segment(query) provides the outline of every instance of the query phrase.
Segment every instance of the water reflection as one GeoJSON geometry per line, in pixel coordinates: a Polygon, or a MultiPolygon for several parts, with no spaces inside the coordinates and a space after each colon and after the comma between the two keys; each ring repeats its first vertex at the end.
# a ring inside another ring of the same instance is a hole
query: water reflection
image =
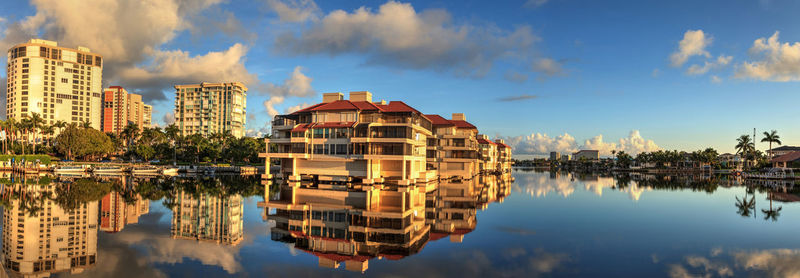
{"type": "Polygon", "coordinates": [[[318,259],[318,266],[337,269],[343,262],[347,271],[364,272],[368,269],[370,260],[375,258],[398,260],[417,253],[431,240],[437,240],[449,236],[452,242],[461,242],[466,234],[475,229],[477,209],[485,209],[488,203],[502,200],[510,191],[510,174],[501,176],[481,176],[468,180],[454,180],[405,186],[376,184],[372,185],[344,183],[287,182],[276,184],[271,181],[266,181],[265,201],[258,204],[264,208],[263,219],[275,223],[269,232],[272,240],[289,244],[294,248],[315,255],[318,259]]]}

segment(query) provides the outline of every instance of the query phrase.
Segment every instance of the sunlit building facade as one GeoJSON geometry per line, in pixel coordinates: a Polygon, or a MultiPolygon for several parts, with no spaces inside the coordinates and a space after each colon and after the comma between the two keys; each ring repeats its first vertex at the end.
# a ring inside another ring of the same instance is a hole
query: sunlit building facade
{"type": "Polygon", "coordinates": [[[197,84],[179,85],[174,87],[176,91],[175,100],[175,123],[180,130],[182,136],[188,136],[194,134],[200,134],[207,137],[213,134],[228,131],[236,138],[245,136],[247,87],[241,82],[220,83],[204,83],[197,84]]]}
{"type": "Polygon", "coordinates": [[[478,168],[481,173],[489,173],[497,171],[499,155],[498,144],[490,140],[488,136],[480,134],[477,139],[479,150],[478,168]]]}
{"type": "Polygon", "coordinates": [[[405,185],[435,178],[435,173],[429,173],[426,168],[426,139],[432,136],[431,123],[422,113],[400,101],[381,102],[373,102],[371,92],[351,92],[347,101],[342,93],[328,93],[323,95],[323,102],[287,115],[276,116],[272,124],[273,132],[272,136],[268,141],[267,153],[261,154],[266,160],[268,170],[272,159],[280,161],[282,177],[288,177],[292,180],[309,179],[348,182],[355,178],[367,184],[389,182],[405,185]]]}
{"type": "Polygon", "coordinates": [[[152,106],[143,103],[141,95],[130,93],[125,89],[119,86],[112,86],[105,89],[103,95],[103,104],[102,123],[101,127],[103,132],[119,134],[130,124],[136,124],[140,130],[146,127],[150,128],[152,106]]]}
{"type": "Polygon", "coordinates": [[[460,113],[454,113],[450,121],[439,115],[426,115],[432,122],[434,135],[428,139],[427,146],[427,160],[429,167],[438,171],[439,177],[444,178],[449,178],[454,177],[464,179],[470,179],[479,173],[479,145],[477,140],[478,130],[475,126],[466,121],[464,114],[460,113]]]}
{"type": "Polygon", "coordinates": [[[140,216],[149,213],[149,201],[145,199],[141,196],[132,192],[126,194],[136,194],[135,199],[132,203],[126,203],[123,194],[115,191],[108,194],[100,200],[100,231],[111,233],[119,232],[123,230],[126,225],[138,223],[140,216]]]}
{"type": "Polygon", "coordinates": [[[91,127],[99,130],[101,126],[102,100],[102,83],[103,57],[84,47],[79,47],[75,49],[58,46],[57,42],[38,39],[32,39],[25,43],[16,45],[8,50],[7,63],[7,97],[6,117],[20,119],[34,113],[38,114],[50,125],[58,121],[63,121],[69,123],[77,123],[90,122],[91,127]]]}

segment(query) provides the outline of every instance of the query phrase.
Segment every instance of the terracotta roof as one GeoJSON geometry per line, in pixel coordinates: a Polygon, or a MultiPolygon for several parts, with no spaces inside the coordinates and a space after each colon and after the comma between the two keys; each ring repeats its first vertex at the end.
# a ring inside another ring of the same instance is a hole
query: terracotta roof
{"type": "Polygon", "coordinates": [[[310,123],[306,124],[301,124],[297,126],[296,126],[290,131],[293,132],[304,132],[310,128],[314,125],[313,123],[310,123]]]}
{"type": "Polygon", "coordinates": [[[364,262],[370,259],[371,257],[360,255],[351,256],[338,254],[334,253],[326,253],[315,251],[300,249],[305,252],[309,253],[315,256],[320,257],[326,258],[331,260],[339,262],[346,261],[357,261],[364,262]]]}
{"type": "Polygon", "coordinates": [[[336,100],[338,101],[328,102],[330,103],[325,103],[310,110],[311,111],[321,111],[344,110],[359,110],[358,107],[351,102],[347,100],[336,100]]]}
{"type": "Polygon", "coordinates": [[[795,161],[799,159],[800,159],[800,151],[794,151],[783,155],[772,158],[772,162],[788,162],[795,161]]]}
{"type": "Polygon", "coordinates": [[[426,117],[432,122],[433,126],[454,126],[455,124],[450,121],[439,115],[434,114],[431,114],[427,115],[423,115],[426,117]]]}
{"type": "Polygon", "coordinates": [[[444,233],[432,232],[431,231],[429,240],[431,241],[435,241],[448,236],[450,235],[448,233],[444,233]]]}
{"type": "Polygon", "coordinates": [[[290,114],[296,114],[298,113],[311,111],[313,109],[325,104],[326,103],[319,103],[305,108],[294,112],[290,114]]]}
{"type": "Polygon", "coordinates": [[[508,148],[510,149],[511,147],[509,145],[502,143],[495,142],[495,144],[502,148],[508,148]]]}
{"type": "Polygon", "coordinates": [[[800,151],[800,146],[781,146],[779,147],[773,148],[772,151],[800,151]]]}
{"type": "Polygon", "coordinates": [[[319,124],[313,126],[313,128],[337,128],[352,127],[356,123],[354,122],[327,122],[325,123],[317,123],[319,124]]]}
{"type": "Polygon", "coordinates": [[[476,140],[479,142],[477,143],[482,144],[487,144],[496,145],[496,143],[486,139],[480,138],[476,140]]]}
{"type": "Polygon", "coordinates": [[[451,234],[462,235],[469,233],[473,231],[473,229],[455,229],[453,233],[451,234]]]}
{"type": "Polygon", "coordinates": [[[468,122],[461,120],[452,120],[449,122],[452,122],[458,128],[464,128],[473,129],[477,129],[476,127],[468,122]]]}
{"type": "Polygon", "coordinates": [[[384,112],[415,112],[419,113],[420,112],[401,101],[392,101],[385,105],[375,105],[377,106],[384,112]]]}

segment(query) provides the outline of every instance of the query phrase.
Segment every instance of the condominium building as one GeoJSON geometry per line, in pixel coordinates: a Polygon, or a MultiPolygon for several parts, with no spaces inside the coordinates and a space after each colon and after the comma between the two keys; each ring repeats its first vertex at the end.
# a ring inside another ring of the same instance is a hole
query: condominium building
{"type": "Polygon", "coordinates": [[[281,166],[280,175],[294,180],[306,179],[347,182],[353,180],[369,184],[386,182],[403,185],[434,179],[436,175],[426,170],[426,139],[432,136],[432,122],[420,112],[401,101],[373,102],[371,92],[351,92],[349,100],[345,100],[342,93],[327,93],[323,95],[323,102],[287,115],[276,116],[272,124],[273,130],[272,136],[268,141],[268,151],[259,156],[266,157],[267,170],[273,159],[278,160],[281,166]]]}
{"type": "Polygon", "coordinates": [[[578,161],[583,160],[594,161],[599,160],[599,151],[597,150],[579,150],[579,151],[572,154],[572,156],[571,160],[578,161]]]}
{"type": "MultiPolygon", "coordinates": [[[[67,271],[73,274],[80,273],[85,269],[95,266],[97,259],[97,239],[98,201],[93,201],[79,205],[71,211],[61,208],[52,198],[57,198],[55,188],[62,185],[54,183],[44,185],[29,185],[16,189],[22,191],[16,193],[25,196],[24,200],[39,200],[40,209],[35,211],[22,204],[22,198],[9,198],[10,205],[2,210],[3,223],[2,236],[3,249],[2,256],[3,265],[10,277],[49,277],[51,273],[67,271]]],[[[7,185],[3,190],[11,189],[7,185]]]]}
{"type": "Polygon", "coordinates": [[[490,140],[488,136],[482,134],[478,136],[477,140],[479,147],[479,151],[478,168],[481,173],[489,173],[497,171],[499,154],[498,149],[498,144],[490,140]]]}
{"type": "Polygon", "coordinates": [[[198,196],[182,191],[175,194],[171,228],[171,237],[178,239],[187,239],[200,241],[213,242],[220,244],[233,245],[239,244],[243,238],[243,199],[241,195],[217,196],[205,193],[198,196]]]}
{"type": "Polygon", "coordinates": [[[136,124],[140,130],[146,127],[150,127],[150,122],[152,110],[152,106],[143,103],[141,95],[130,93],[125,89],[119,86],[112,86],[105,89],[103,95],[102,131],[118,134],[124,130],[130,124],[136,124]]]}
{"type": "Polygon", "coordinates": [[[502,173],[506,172],[510,172],[513,164],[512,159],[512,148],[506,144],[503,139],[497,139],[494,141],[497,145],[498,149],[498,155],[497,164],[498,162],[497,170],[502,173]]]}
{"type": "Polygon", "coordinates": [[[477,141],[478,129],[467,121],[463,113],[453,113],[450,121],[438,115],[424,115],[432,121],[433,126],[434,136],[427,140],[427,160],[429,168],[437,169],[440,177],[445,178],[458,177],[456,178],[470,179],[479,173],[478,165],[479,145],[477,141]]]}
{"type": "Polygon", "coordinates": [[[13,46],[8,52],[7,61],[7,102],[6,112],[7,118],[14,118],[18,119],[29,116],[33,113],[39,114],[47,124],[53,124],[58,121],[73,123],[90,122],[92,127],[99,130],[101,126],[102,98],[102,73],[103,65],[101,56],[84,47],[79,47],[75,49],[60,47],[57,42],[37,39],[32,39],[25,43],[13,46]]]}
{"type": "MultiPolygon", "coordinates": [[[[263,219],[276,223],[270,230],[272,240],[290,243],[297,249],[310,253],[318,257],[320,267],[339,268],[342,262],[348,271],[363,272],[367,269],[369,260],[378,257],[397,259],[419,252],[428,240],[430,228],[425,222],[424,214],[425,206],[425,193],[423,188],[415,186],[399,187],[385,187],[381,185],[366,186],[356,189],[318,187],[304,182],[290,182],[280,185],[280,191],[275,198],[265,196],[265,201],[258,204],[264,208],[263,219]]],[[[267,181],[268,188],[271,181],[267,181]]]]}
{"type": "Polygon", "coordinates": [[[175,86],[176,91],[175,100],[175,123],[180,130],[182,137],[194,134],[200,134],[204,136],[229,131],[234,137],[239,138],[245,136],[247,87],[240,82],[220,83],[203,83],[198,84],[180,85],[175,86]]]}

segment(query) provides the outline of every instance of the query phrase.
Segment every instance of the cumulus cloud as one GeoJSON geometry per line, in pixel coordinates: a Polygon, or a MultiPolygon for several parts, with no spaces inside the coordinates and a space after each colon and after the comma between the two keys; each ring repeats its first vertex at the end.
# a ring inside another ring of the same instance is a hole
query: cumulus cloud
{"type": "Polygon", "coordinates": [[[174,112],[166,112],[162,119],[165,124],[168,125],[173,124],[175,121],[175,117],[174,112]]]}
{"type": "Polygon", "coordinates": [[[517,101],[526,100],[538,98],[538,96],[537,95],[525,94],[521,94],[523,95],[519,95],[506,97],[499,98],[497,99],[498,101],[507,102],[517,101]]]}
{"type": "Polygon", "coordinates": [[[300,66],[296,66],[288,78],[284,80],[283,84],[278,85],[270,83],[266,85],[266,91],[273,96],[286,96],[305,97],[314,95],[315,91],[311,85],[313,79],[307,76],[302,73],[303,68],[300,66]]]}
{"type": "Polygon", "coordinates": [[[514,150],[515,154],[522,154],[545,155],[553,151],[568,153],[577,151],[577,145],[574,137],[566,133],[555,137],[551,137],[546,134],[538,133],[532,133],[532,135],[512,137],[506,137],[505,140],[514,150]]]}
{"type": "MultiPolygon", "coordinates": [[[[244,82],[253,82],[256,76],[247,72],[242,65],[233,67],[233,63],[242,63],[246,48],[237,44],[224,51],[195,55],[179,50],[162,50],[162,46],[175,38],[180,32],[194,28],[193,18],[209,18],[200,15],[209,8],[218,4],[223,0],[176,0],[154,1],[124,0],[117,1],[95,0],[78,1],[34,0],[30,2],[36,8],[36,13],[8,26],[0,43],[1,48],[6,49],[11,45],[23,42],[30,38],[37,37],[58,41],[61,45],[72,47],[79,45],[85,46],[104,56],[104,85],[114,84],[139,89],[146,100],[165,99],[162,90],[167,89],[176,82],[223,81],[217,78],[229,78],[244,82]],[[223,61],[218,58],[232,59],[223,61]]],[[[234,26],[236,22],[230,22],[230,16],[217,17],[225,24],[234,26]]]]}
{"type": "Polygon", "coordinates": [[[783,82],[800,80],[800,42],[788,43],[779,41],[779,32],[776,31],[770,38],[760,38],[754,41],[753,45],[749,51],[754,60],[741,63],[737,67],[735,77],[768,81],[774,81],[783,82]]]}
{"type": "Polygon", "coordinates": [[[267,6],[278,15],[280,22],[303,22],[311,20],[316,20],[321,11],[313,0],[267,0],[267,6]]]}
{"type": "Polygon", "coordinates": [[[712,38],[708,36],[701,30],[689,30],[685,32],[683,39],[679,43],[678,49],[670,55],[671,66],[679,67],[686,63],[689,58],[693,56],[701,56],[710,57],[710,54],[704,49],[712,43],[712,38]]]}
{"type": "Polygon", "coordinates": [[[297,111],[311,106],[311,104],[306,103],[302,103],[297,105],[289,107],[286,109],[286,113],[292,113],[297,111]]]}
{"type": "Polygon", "coordinates": [[[768,277],[800,277],[800,250],[796,249],[771,249],[771,250],[737,251],[732,254],[737,264],[748,270],[754,270],[763,271],[769,274],[768,277]]]}
{"type": "Polygon", "coordinates": [[[514,57],[518,59],[530,59],[534,57],[533,46],[539,39],[529,26],[520,26],[512,31],[502,30],[493,26],[476,26],[464,24],[454,24],[449,13],[443,10],[426,10],[418,13],[411,4],[389,1],[379,7],[377,11],[362,7],[352,12],[341,10],[332,11],[299,33],[286,33],[276,38],[275,49],[282,52],[293,54],[365,54],[367,64],[387,66],[408,69],[431,69],[442,72],[451,72],[461,76],[481,77],[485,75],[496,61],[504,57],[514,57]]]}
{"type": "Polygon", "coordinates": [[[603,134],[585,140],[583,144],[579,146],[574,137],[566,133],[555,137],[551,137],[546,134],[535,133],[525,136],[509,137],[505,137],[506,142],[514,148],[516,154],[543,155],[547,155],[551,152],[571,153],[581,149],[594,150],[598,150],[601,156],[610,156],[612,150],[621,151],[634,155],[643,152],[649,152],[661,150],[653,140],[643,138],[638,130],[632,130],[626,138],[621,138],[616,142],[605,142],[603,134]]]}
{"type": "Polygon", "coordinates": [[[504,78],[509,81],[520,83],[522,83],[528,80],[528,75],[526,74],[514,71],[508,71],[504,74],[504,78]]]}
{"type": "Polygon", "coordinates": [[[714,248],[712,251],[713,260],[701,256],[691,255],[685,257],[685,266],[681,264],[671,264],[669,273],[671,277],[714,277],[712,276],[724,277],[735,276],[737,272],[742,272],[747,274],[738,273],[738,276],[769,277],[800,277],[800,250],[794,249],[737,250],[734,250],[724,253],[721,248],[714,248]],[[693,268],[693,271],[689,271],[687,267],[693,268]]]}
{"type": "Polygon", "coordinates": [[[715,76],[711,76],[711,81],[712,83],[716,83],[717,84],[722,82],[722,80],[719,76],[713,75],[715,76]]]}
{"type": "Polygon", "coordinates": [[[729,56],[720,55],[716,60],[709,61],[705,61],[703,66],[696,64],[690,66],[687,70],[687,74],[694,75],[701,75],[706,73],[712,69],[719,69],[724,67],[728,65],[732,61],[733,57],[729,56]]]}
{"type": "Polygon", "coordinates": [[[563,68],[563,62],[559,61],[549,58],[543,58],[537,60],[533,62],[532,66],[532,70],[535,72],[541,73],[540,79],[558,76],[562,76],[566,75],[566,74],[563,68]]]}
{"type": "Polygon", "coordinates": [[[280,114],[278,110],[275,107],[275,106],[284,102],[285,98],[286,97],[280,96],[272,96],[267,100],[263,102],[263,105],[265,109],[270,117],[270,118],[275,117],[275,116],[280,114]]]}
{"type": "Polygon", "coordinates": [[[604,142],[603,135],[599,135],[585,141],[581,149],[585,149],[598,150],[601,156],[603,155],[608,156],[612,155],[611,151],[614,150],[619,151],[623,151],[629,154],[634,155],[643,152],[650,152],[660,150],[660,149],[653,140],[644,139],[638,130],[632,130],[627,138],[620,138],[617,143],[611,142],[604,142]]]}

